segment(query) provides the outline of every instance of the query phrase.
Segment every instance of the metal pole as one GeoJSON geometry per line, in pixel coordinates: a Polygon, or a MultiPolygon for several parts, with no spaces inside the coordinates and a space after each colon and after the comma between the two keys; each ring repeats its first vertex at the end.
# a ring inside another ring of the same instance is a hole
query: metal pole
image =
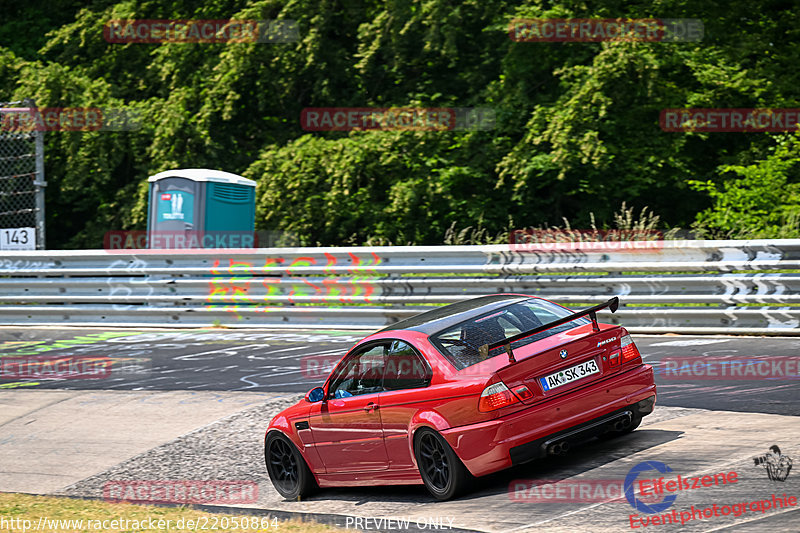
{"type": "MultiPolygon", "coordinates": [[[[37,249],[46,249],[45,216],[45,188],[47,184],[45,180],[44,159],[44,131],[37,128],[34,133],[35,137],[35,177],[33,183],[35,190],[36,239],[36,245],[37,249]]],[[[26,103],[28,107],[33,108],[37,107],[33,99],[26,99],[26,103]]]]}

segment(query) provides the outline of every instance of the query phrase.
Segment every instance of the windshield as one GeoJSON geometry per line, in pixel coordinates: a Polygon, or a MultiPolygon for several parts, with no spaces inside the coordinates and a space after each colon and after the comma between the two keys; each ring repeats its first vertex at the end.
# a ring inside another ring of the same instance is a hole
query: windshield
{"type": "MultiPolygon", "coordinates": [[[[450,362],[459,370],[463,369],[505,352],[502,347],[489,351],[486,357],[481,356],[479,349],[482,345],[494,343],[522,332],[532,330],[540,326],[570,315],[572,311],[542,299],[532,298],[490,312],[462,322],[431,336],[431,341],[450,362]]],[[[512,343],[514,349],[584,324],[590,323],[588,319],[583,317],[512,343]]]]}

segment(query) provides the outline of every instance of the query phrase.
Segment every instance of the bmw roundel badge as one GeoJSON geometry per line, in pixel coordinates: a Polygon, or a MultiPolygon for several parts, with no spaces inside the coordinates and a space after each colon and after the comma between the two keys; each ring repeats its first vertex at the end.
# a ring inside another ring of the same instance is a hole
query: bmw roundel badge
{"type": "Polygon", "coordinates": [[[567,350],[563,349],[562,349],[559,354],[561,358],[561,359],[565,359],[567,356],[568,355],[567,350]]]}

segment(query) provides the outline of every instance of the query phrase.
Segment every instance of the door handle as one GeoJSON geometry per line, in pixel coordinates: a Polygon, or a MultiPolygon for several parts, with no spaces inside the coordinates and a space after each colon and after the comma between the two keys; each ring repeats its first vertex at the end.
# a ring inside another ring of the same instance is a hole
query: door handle
{"type": "Polygon", "coordinates": [[[378,409],[379,405],[373,402],[369,402],[364,408],[364,410],[368,413],[371,411],[376,410],[378,409]]]}

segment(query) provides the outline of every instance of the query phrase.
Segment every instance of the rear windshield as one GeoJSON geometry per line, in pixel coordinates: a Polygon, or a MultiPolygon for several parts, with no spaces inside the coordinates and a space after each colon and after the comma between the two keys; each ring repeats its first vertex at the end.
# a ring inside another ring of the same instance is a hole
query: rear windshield
{"type": "MultiPolygon", "coordinates": [[[[435,334],[430,337],[431,341],[454,366],[460,370],[481,362],[484,358],[479,353],[479,346],[493,343],[525,331],[529,331],[540,326],[570,315],[571,311],[542,299],[534,298],[518,302],[465,321],[435,334]]],[[[590,323],[587,318],[583,317],[512,343],[514,349],[584,324],[590,323]]],[[[487,359],[505,353],[504,347],[499,347],[489,352],[487,359]]]]}

